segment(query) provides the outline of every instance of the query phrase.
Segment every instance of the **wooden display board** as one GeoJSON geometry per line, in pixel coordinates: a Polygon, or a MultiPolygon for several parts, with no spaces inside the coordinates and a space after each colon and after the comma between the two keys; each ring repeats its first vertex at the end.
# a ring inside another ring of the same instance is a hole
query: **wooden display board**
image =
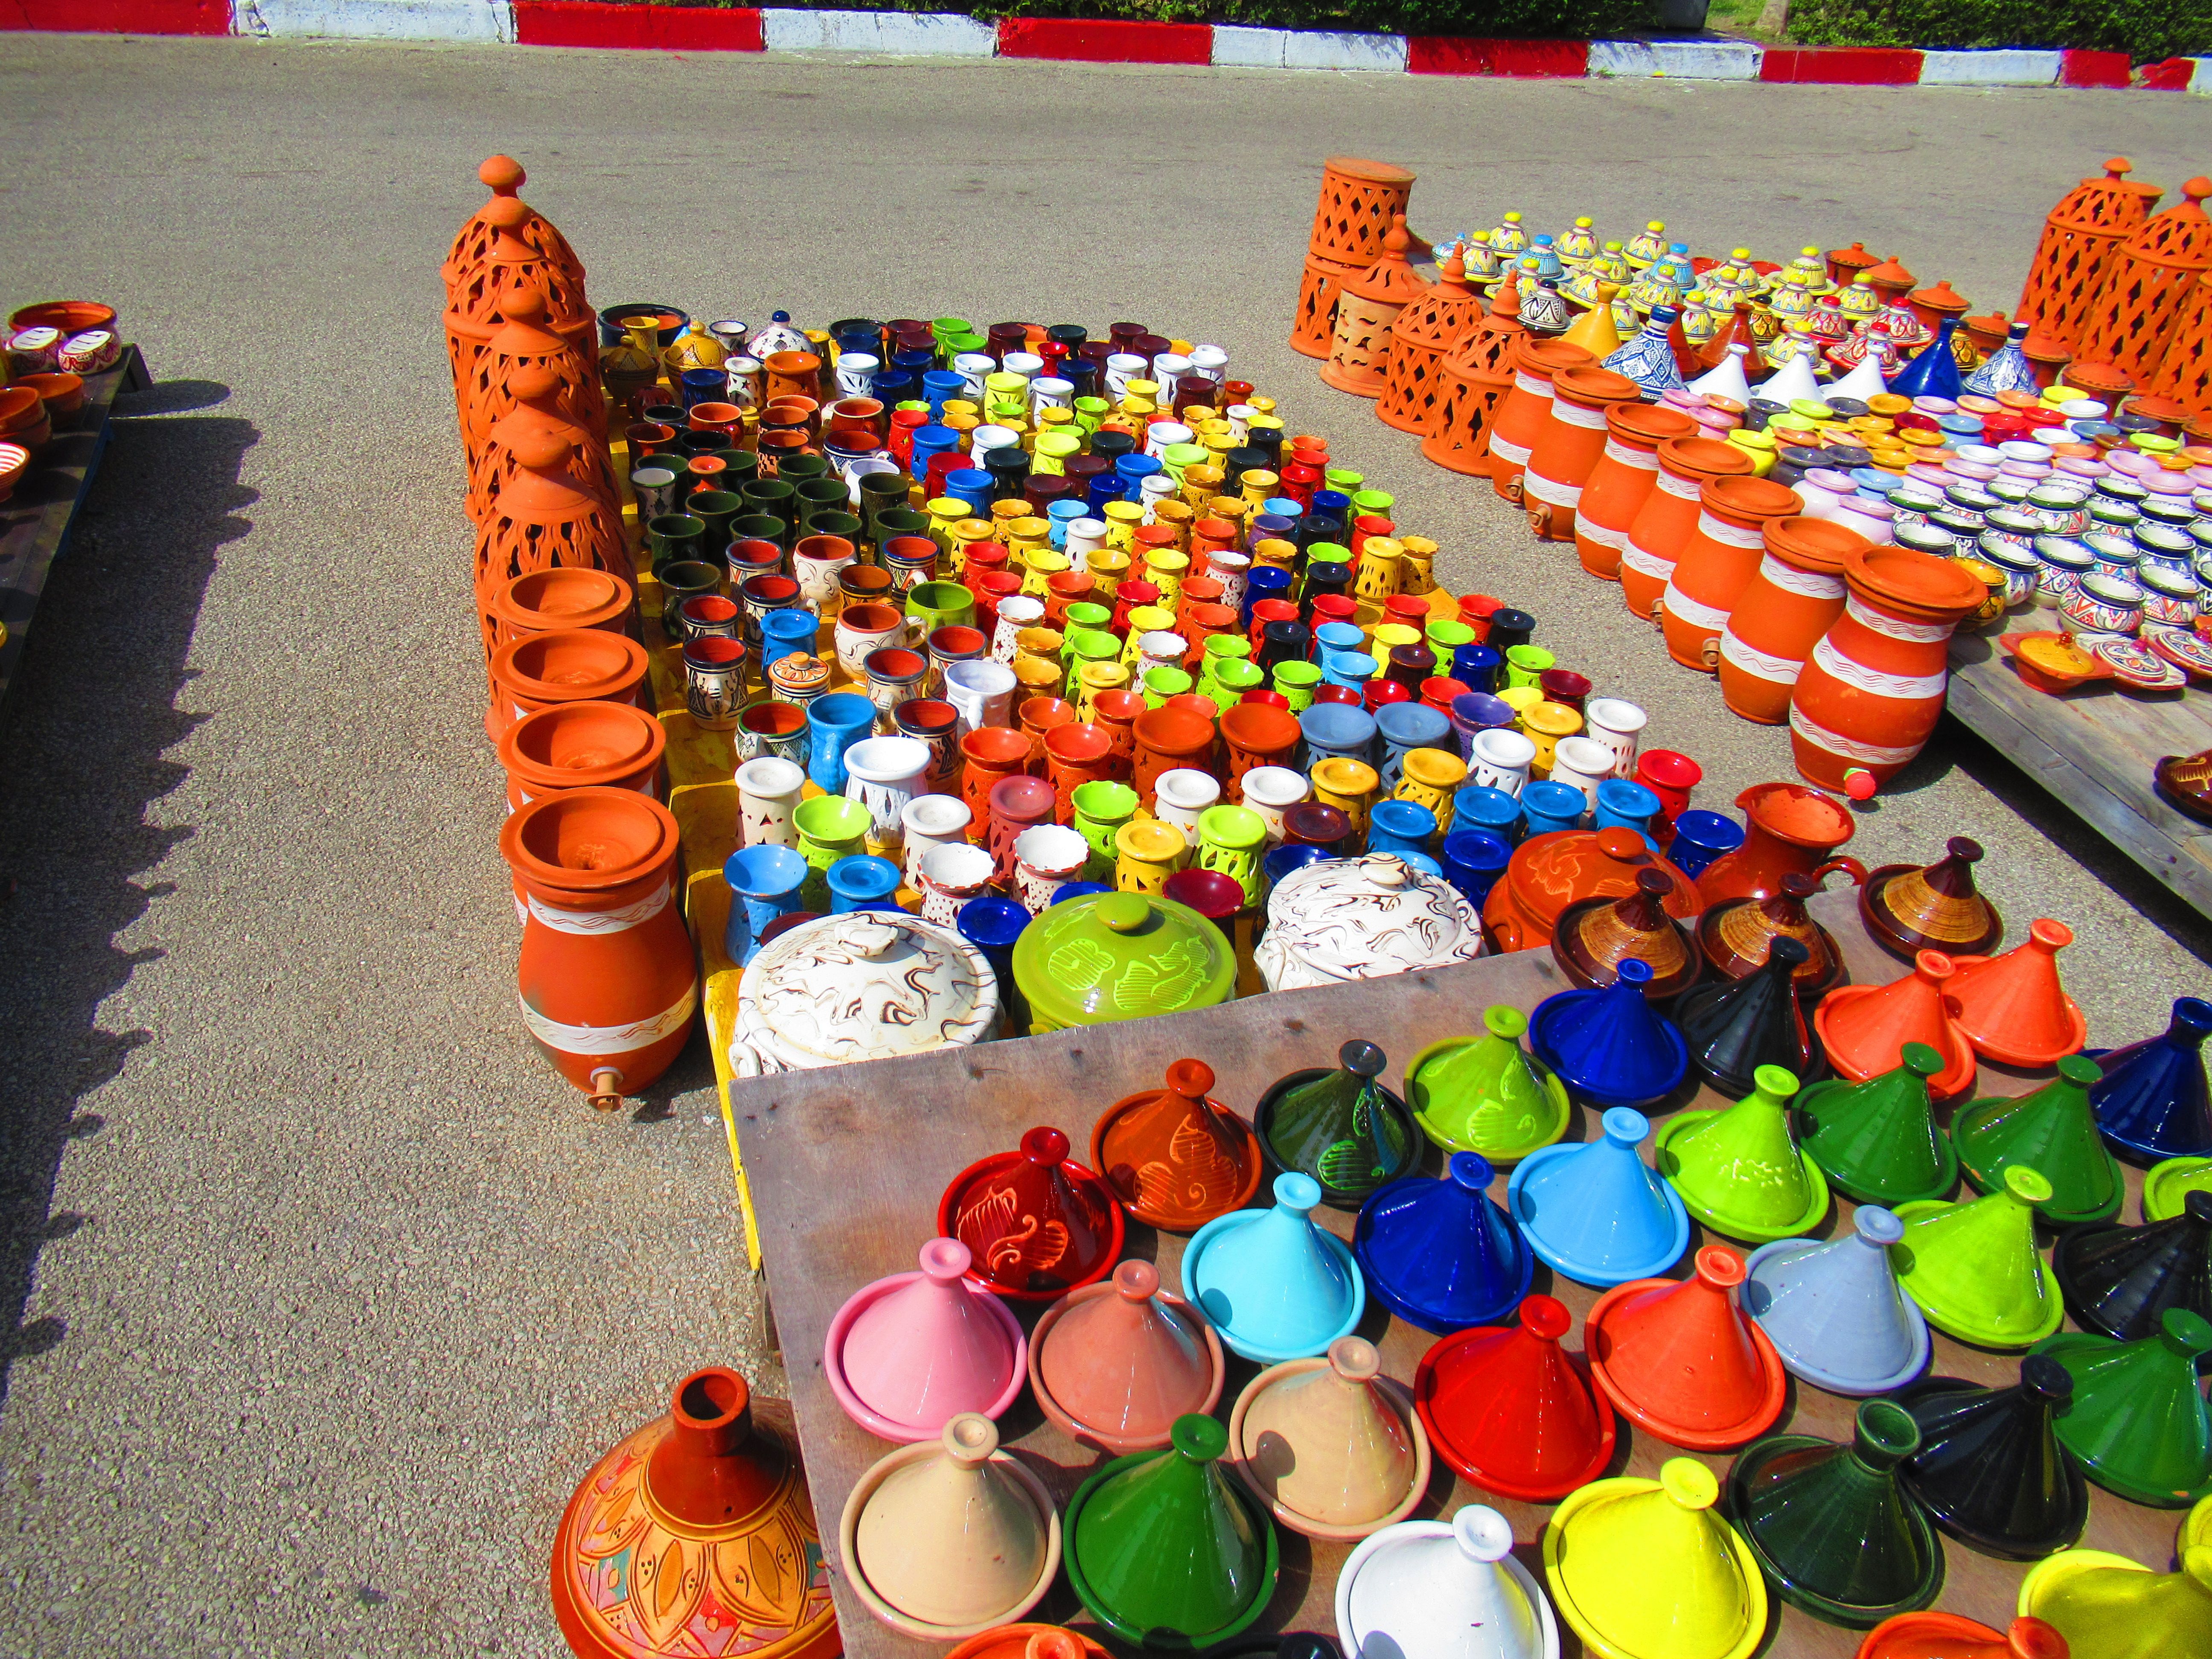
{"type": "MultiPolygon", "coordinates": [[[[918,1659],[943,1650],[894,1632],[871,1616],[849,1589],[837,1547],[839,1515],[859,1475],[893,1448],[859,1429],[837,1406],[824,1380],[821,1350],[840,1304],[868,1280],[914,1268],[945,1182],[975,1158],[1012,1148],[1029,1127],[1053,1123],[1084,1149],[1094,1121],[1121,1096],[1158,1087],[1167,1065],[1189,1054],[1215,1069],[1215,1097],[1247,1118],[1263,1090],[1289,1070],[1334,1064],[1338,1045],[1352,1036],[1379,1042],[1392,1061],[1384,1082],[1398,1087],[1405,1062],[1434,1040],[1480,1032],[1481,1009],[1501,1001],[1527,1009],[1565,984],[1546,950],[1393,978],[1255,997],[1207,1009],[995,1044],[731,1084],[727,1095],[757,1200],[766,1271],[816,1511],[850,1659],[918,1659]]],[[[1282,1528],[1279,1588],[1255,1631],[1334,1631],[1334,1587],[1350,1547],[1310,1540],[1282,1528]]],[[[1103,1457],[1074,1443],[1045,1421],[1027,1390],[1000,1422],[1006,1442],[1064,1504],[1103,1457]]],[[[1948,1577],[1938,1606],[2002,1628],[2012,1616],[2024,1566],[1984,1558],[1947,1539],[1948,1577]]],[[[2165,1568],[2181,1515],[2138,1507],[2094,1487],[2085,1544],[2165,1568]]],[[[1446,1516],[1467,1503],[1490,1503],[1513,1522],[1520,1559],[1542,1581],[1537,1540],[1552,1507],[1499,1499],[1460,1480],[1440,1461],[1418,1518],[1446,1516]]],[[[1868,939],[1848,890],[1816,897],[1812,909],[1838,937],[1855,983],[1885,983],[1904,969],[1868,939]]],[[[1784,1605],[1778,1595],[1769,1653],[1779,1659],[1848,1659],[1861,1638],[1784,1605]]],[[[1790,1405],[1775,1429],[1849,1440],[1856,1404],[1791,1379],[1790,1405]]],[[[1387,1374],[1410,1384],[1417,1359],[1437,1339],[1389,1316],[1371,1296],[1358,1333],[1380,1345],[1387,1374]]],[[[2017,1356],[1972,1349],[1936,1333],[1931,1372],[2001,1385],[2017,1380],[2017,1356]]],[[[1687,1455],[1622,1422],[1612,1474],[1654,1475],[1665,1460],[1687,1455]]],[[[1178,1289],[1184,1238],[1130,1223],[1126,1255],[1156,1261],[1166,1287],[1178,1289]]],[[[1581,1318],[1599,1295],[1539,1266],[1534,1289],[1561,1298],[1577,1318],[1567,1346],[1582,1347],[1581,1318]]],[[[1102,1636],[1068,1588],[1065,1572],[1033,1618],[1071,1623],[1102,1636]]],[[[1979,1092],[2012,1096],[2038,1086],[2045,1076],[1984,1066],[1979,1092]]],[[[1220,1415],[1260,1368],[1231,1356],[1220,1415]]],[[[1686,1085],[1667,1109],[1724,1107],[1725,1098],[1686,1085]]],[[[1353,1214],[1322,1208],[1315,1218],[1348,1240],[1353,1214]]],[[[1820,1237],[1847,1231],[1852,1205],[1840,1198],[1820,1237]]],[[[2126,1219],[2138,1217],[2140,1171],[2129,1170],[2126,1219]]],[[[1686,1277],[1691,1254],[1711,1239],[1692,1221],[1693,1242],[1673,1276],[1686,1277]]],[[[1010,1303],[1027,1329],[1047,1304],[1010,1303]]],[[[1571,1137],[1589,1139],[1595,1115],[1584,1110],[1571,1137]]],[[[1720,1474],[1730,1454],[1701,1455],[1720,1474]]],[[[1507,1175],[1501,1171],[1492,1194],[1503,1202],[1507,1175]]],[[[1436,1175],[1442,1160],[1430,1146],[1425,1168],[1436,1175]]],[[[1580,1648],[1562,1621],[1565,1652],[1580,1648]]]]}
{"type": "MultiPolygon", "coordinates": [[[[2093,682],[2062,694],[2046,694],[2025,683],[1993,635],[1960,634],[1951,641],[1948,712],[2019,766],[2063,804],[2201,914],[2212,918],[2212,829],[2187,817],[2156,794],[2152,769],[2162,756],[2193,754],[2212,747],[2212,696],[2192,688],[2157,695],[2122,690],[2112,681],[2093,682]]],[[[2032,631],[2033,623],[2010,631],[2032,631]]]]}

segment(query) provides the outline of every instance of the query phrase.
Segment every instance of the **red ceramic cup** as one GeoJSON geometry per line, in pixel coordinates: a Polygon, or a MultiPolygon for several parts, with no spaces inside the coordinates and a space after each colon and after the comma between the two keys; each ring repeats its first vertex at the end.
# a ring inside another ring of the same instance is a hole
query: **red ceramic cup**
{"type": "Polygon", "coordinates": [[[1449,678],[1434,677],[1423,681],[1420,689],[1420,698],[1423,702],[1449,714],[1452,700],[1457,696],[1469,693],[1472,689],[1463,683],[1449,678]]]}
{"type": "Polygon", "coordinates": [[[1570,706],[1578,714],[1583,712],[1585,702],[1592,690],[1592,682],[1585,676],[1575,671],[1554,667],[1542,672],[1539,677],[1539,684],[1547,700],[1570,706]]]}
{"type": "Polygon", "coordinates": [[[1314,694],[1315,704],[1334,703],[1358,706],[1362,702],[1361,693],[1357,688],[1332,684],[1323,684],[1316,688],[1314,694]]]}
{"type": "Polygon", "coordinates": [[[1413,691],[1400,681],[1383,678],[1373,678],[1366,682],[1363,689],[1362,700],[1368,712],[1372,713],[1389,704],[1413,701],[1413,691]]]}
{"type": "Polygon", "coordinates": [[[989,823],[989,795],[996,783],[1026,771],[1035,742],[1027,733],[1011,727],[994,726],[973,730],[961,739],[959,747],[964,765],[961,795],[972,813],[967,839],[980,845],[987,839],[989,823]]]}
{"type": "Polygon", "coordinates": [[[1055,726],[1046,732],[1044,741],[1049,778],[1056,793],[1055,820],[1064,825],[1073,823],[1073,792],[1086,782],[1114,780],[1121,769],[1115,761],[1112,734],[1096,724],[1067,724],[1055,726]]]}
{"type": "Polygon", "coordinates": [[[1653,792],[1661,800],[1662,816],[1670,823],[1689,806],[1692,791],[1702,779],[1702,769],[1692,758],[1675,751],[1662,750],[1644,750],[1639,754],[1635,780],[1653,792]]]}
{"type": "Polygon", "coordinates": [[[1024,701],[1017,708],[1017,719],[1021,729],[1038,744],[1042,744],[1051,730],[1076,723],[1076,710],[1073,703],[1062,698],[1046,696],[1035,696],[1024,701]]]}
{"type": "Polygon", "coordinates": [[[1158,775],[1166,771],[1185,767],[1206,769],[1215,738],[1214,722],[1189,708],[1165,706],[1138,715],[1132,726],[1136,744],[1131,780],[1147,811],[1153,806],[1158,775]]]}
{"type": "Polygon", "coordinates": [[[1113,742],[1115,757],[1126,767],[1132,763],[1135,750],[1133,724],[1136,718],[1147,711],[1149,706],[1142,693],[1130,690],[1116,689],[1096,694],[1092,700],[1094,722],[1107,730],[1113,742]]]}

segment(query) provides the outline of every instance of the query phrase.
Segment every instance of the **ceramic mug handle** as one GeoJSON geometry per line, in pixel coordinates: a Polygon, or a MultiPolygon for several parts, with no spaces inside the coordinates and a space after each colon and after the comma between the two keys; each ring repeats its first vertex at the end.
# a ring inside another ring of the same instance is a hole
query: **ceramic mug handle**
{"type": "Polygon", "coordinates": [[[1863,886],[1868,878],[1869,870],[1859,860],[1847,856],[1840,856],[1821,865],[1811,872],[1812,878],[1817,882],[1832,873],[1841,872],[1850,876],[1854,884],[1863,886]]]}

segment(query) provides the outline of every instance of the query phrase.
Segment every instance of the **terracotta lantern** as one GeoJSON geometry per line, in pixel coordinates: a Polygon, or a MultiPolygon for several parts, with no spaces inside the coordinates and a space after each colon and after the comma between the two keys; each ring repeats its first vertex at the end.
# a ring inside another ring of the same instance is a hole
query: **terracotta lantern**
{"type": "Polygon", "coordinates": [[[1441,367],[1445,357],[1481,322],[1485,313],[1479,293],[1464,279],[1463,262],[1455,251],[1441,264],[1439,283],[1401,313],[1393,325],[1385,390],[1376,408],[1377,418],[1395,429],[1425,437],[1435,432],[1442,394],[1441,367]]]}
{"type": "Polygon", "coordinates": [[[1405,214],[1415,175],[1393,164],[1346,157],[1331,157],[1325,162],[1323,180],[1302,276],[1297,313],[1290,343],[1295,350],[1321,359],[1329,356],[1337,302],[1345,283],[1358,277],[1382,256],[1384,240],[1395,219],[1405,214]]]}
{"type": "Polygon", "coordinates": [[[465,384],[470,368],[507,316],[507,303],[520,292],[534,289],[544,296],[544,325],[588,356],[593,355],[598,324],[586,301],[581,283],[519,233],[536,216],[526,204],[513,198],[495,198],[483,210],[493,237],[482,265],[475,272],[461,274],[444,313],[450,362],[457,390],[465,384]]]}
{"type": "MultiPolygon", "coordinates": [[[[493,239],[493,227],[487,216],[491,202],[471,216],[459,232],[440,274],[449,295],[459,283],[476,274],[487,258],[493,239]]],[[[580,292],[584,284],[586,270],[560,231],[533,210],[530,218],[517,227],[516,234],[570,277],[580,292]]],[[[514,199],[527,176],[520,163],[504,155],[489,157],[477,169],[478,179],[493,191],[492,202],[514,199]]]]}
{"type": "Polygon", "coordinates": [[[515,293],[507,306],[507,319],[478,354],[462,386],[459,409],[464,446],[473,469],[475,451],[494,423],[514,410],[517,399],[509,388],[509,378],[517,369],[542,368],[551,371],[559,385],[554,400],[570,422],[594,434],[605,433],[605,404],[589,352],[544,326],[545,296],[534,289],[515,293]]]}
{"type": "Polygon", "coordinates": [[[710,1659],[834,1659],[842,1649],[826,1565],[787,1406],[753,1399],[743,1377],[727,1368],[712,1366],[678,1383],[671,1413],[629,1433],[586,1473],[563,1515],[551,1554],[552,1601],[562,1634],[578,1659],[653,1659],[661,1655],[710,1659]]]}
{"type": "Polygon", "coordinates": [[[1321,371],[1322,380],[1338,390],[1368,398],[1379,397],[1385,389],[1391,326],[1406,307],[1427,293],[1430,287],[1413,271],[1407,254],[1412,242],[1402,215],[1396,216],[1385,241],[1383,256],[1364,274],[1346,283],[1338,301],[1329,360],[1321,371]]]}
{"type": "Polygon", "coordinates": [[[2195,416],[2212,416],[2212,270],[2207,270],[2191,288],[2157,369],[2146,388],[2150,396],[2170,399],[2195,416]]]}
{"type": "Polygon", "coordinates": [[[1328,358],[1334,335],[1335,312],[1344,283],[1358,276],[1366,267],[1338,262],[1310,253],[1304,261],[1292,331],[1289,342],[1293,349],[1311,357],[1328,358]]]}
{"type": "Polygon", "coordinates": [[[618,512],[604,499],[574,482],[571,470],[574,445],[556,432],[540,431],[516,436],[509,451],[516,467],[492,510],[477,529],[474,579],[481,586],[533,571],[561,567],[623,572],[628,562],[618,512]]]}
{"type": "Polygon", "coordinates": [[[2120,244],[2146,221],[2160,193],[2159,187],[2126,179],[2132,163],[2124,156],[2106,161],[2105,177],[2084,179],[2048,214],[2016,313],[2049,332],[2069,348],[2081,338],[2107,269],[2120,244]]]}
{"type": "Polygon", "coordinates": [[[1490,312],[1437,366],[1437,403],[1433,432],[1419,446],[1424,457],[1455,472],[1471,476],[1488,476],[1487,429],[1498,403],[1512,385],[1510,359],[1514,348],[1527,334],[1519,319],[1517,275],[1510,271],[1494,295],[1490,312]]]}
{"type": "Polygon", "coordinates": [[[520,466],[513,453],[514,443],[535,433],[558,434],[572,447],[564,471],[572,483],[618,510],[619,501],[605,445],[591,429],[574,420],[561,404],[562,385],[556,373],[541,364],[514,368],[506,376],[505,389],[513,407],[491,425],[471,460],[471,481],[467,505],[471,518],[480,525],[491,512],[501,491],[520,466]]]}
{"type": "Polygon", "coordinates": [[[2197,177],[2183,185],[2185,201],[2148,220],[2120,246],[2111,262],[2073,354],[2085,363],[2109,364],[2143,385],[2159,367],[2197,280],[2212,264],[2212,224],[2200,204],[2212,191],[2212,179],[2197,177]]]}

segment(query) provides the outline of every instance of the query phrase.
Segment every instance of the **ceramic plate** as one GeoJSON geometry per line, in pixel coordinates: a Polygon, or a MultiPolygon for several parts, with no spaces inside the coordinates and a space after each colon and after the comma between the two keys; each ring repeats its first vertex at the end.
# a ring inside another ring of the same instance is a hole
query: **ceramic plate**
{"type": "Polygon", "coordinates": [[[2197,678],[2212,678],[2212,644],[2191,630],[2179,629],[2144,629],[2142,638],[2158,656],[2197,678]]]}
{"type": "Polygon", "coordinates": [[[2117,637],[2098,640],[2090,649],[2125,684],[2142,690],[2164,690],[2179,689],[2186,682],[2179,666],[2136,640],[2117,637]]]}

